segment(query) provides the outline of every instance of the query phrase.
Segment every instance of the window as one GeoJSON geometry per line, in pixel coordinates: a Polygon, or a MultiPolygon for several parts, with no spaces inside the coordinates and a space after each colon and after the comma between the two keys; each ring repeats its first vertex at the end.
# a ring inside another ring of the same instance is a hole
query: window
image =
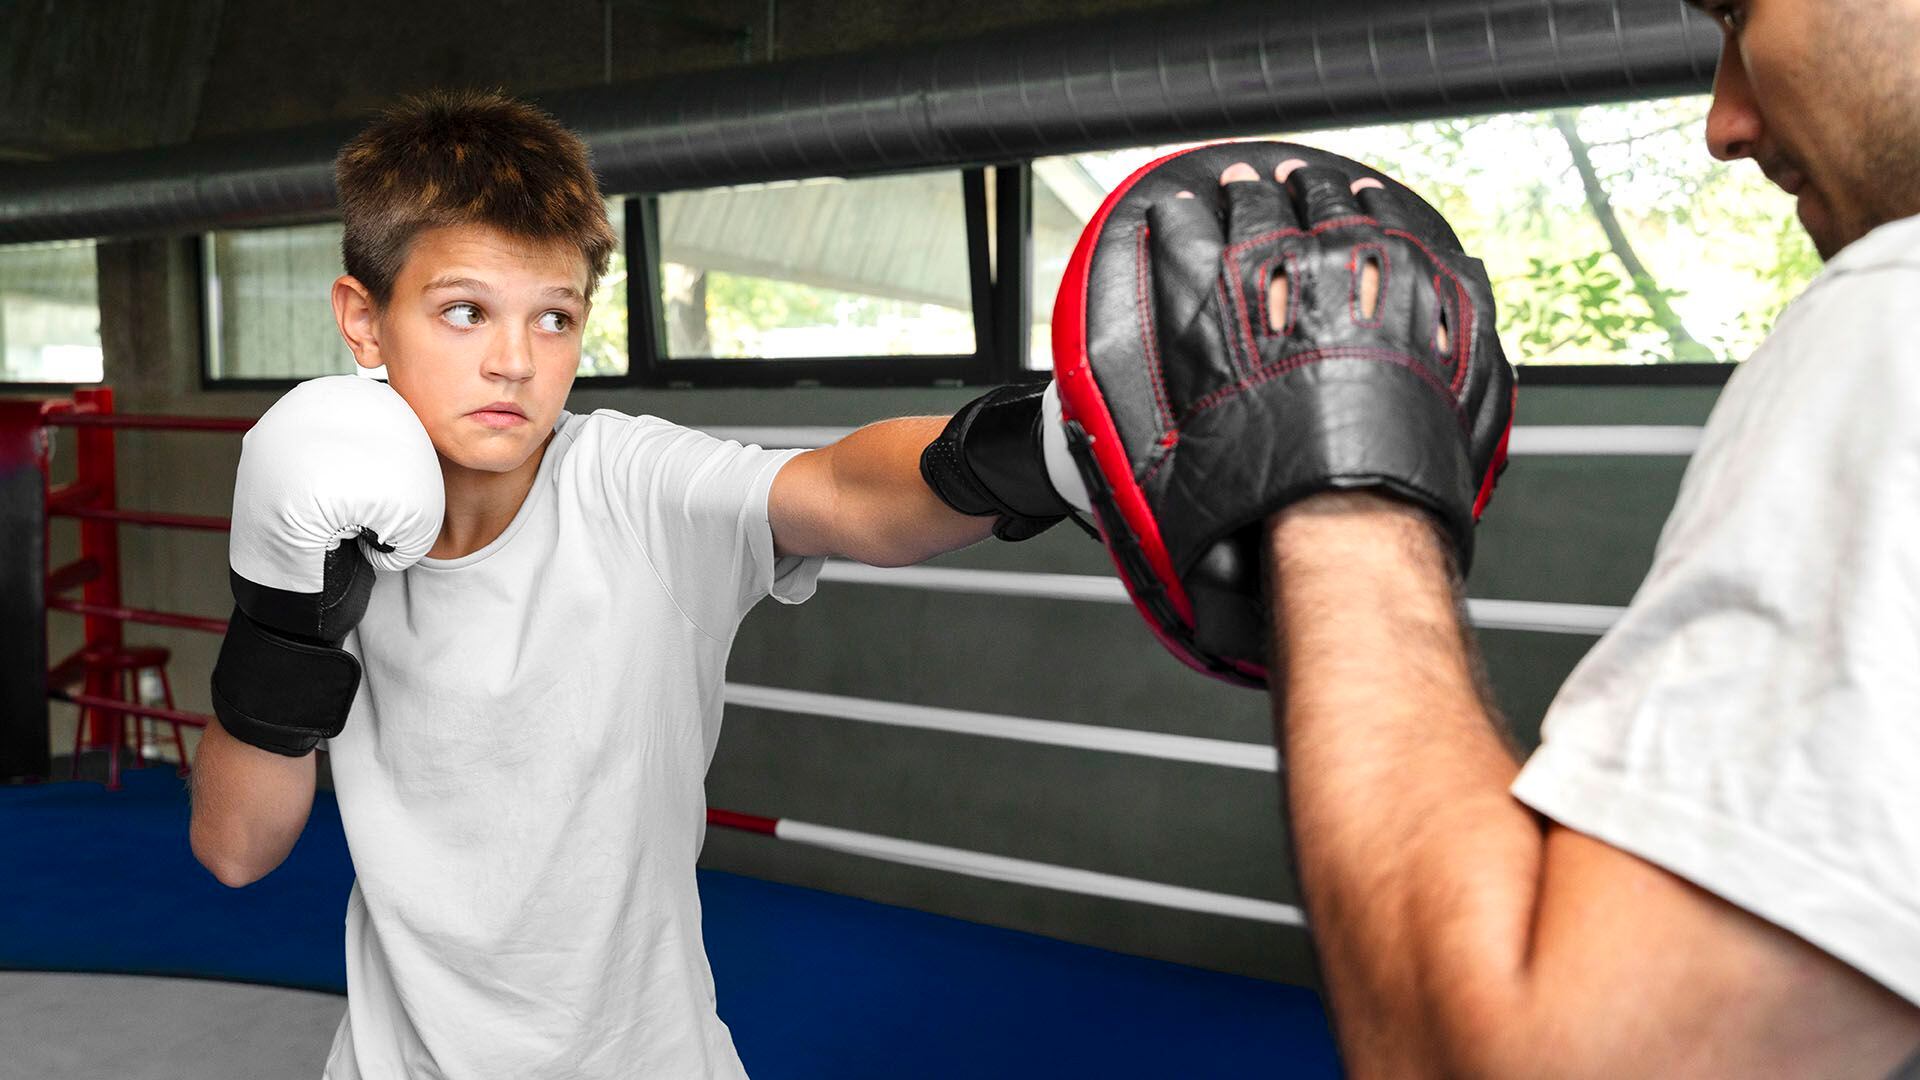
{"type": "Polygon", "coordinates": [[[619,240],[612,252],[607,272],[596,285],[583,335],[582,355],[577,374],[578,378],[625,378],[630,372],[629,294],[626,216],[630,201],[613,200],[608,202],[608,214],[619,240]]]}
{"type": "Polygon", "coordinates": [[[87,240],[0,246],[0,381],[24,383],[92,383],[103,379],[103,357],[100,337],[95,242],[87,240]]]}
{"type": "Polygon", "coordinates": [[[657,312],[654,373],[664,382],[788,382],[819,378],[845,382],[926,381],[933,377],[965,378],[979,363],[985,324],[976,300],[983,276],[974,263],[986,259],[984,186],[979,174],[948,171],[852,179],[824,178],[664,194],[651,203],[657,312]]]}
{"type": "Polygon", "coordinates": [[[208,341],[207,374],[212,381],[294,380],[353,371],[353,359],[337,329],[330,303],[331,284],[340,274],[341,225],[328,223],[290,228],[270,228],[212,233],[204,241],[208,341]]]}
{"type": "MultiPolygon", "coordinates": [[[[340,250],[343,227],[335,222],[314,225],[215,232],[204,237],[203,250],[208,337],[207,376],[210,383],[285,382],[352,371],[354,361],[338,331],[330,304],[331,284],[342,273],[340,250]]],[[[614,251],[609,271],[598,285],[584,335],[579,376],[621,376],[627,373],[627,301],[623,203],[613,202],[608,207],[611,220],[623,239],[614,251]]]]}
{"type": "MultiPolygon", "coordinates": [[[[1434,203],[1453,223],[1468,251],[1486,261],[1499,303],[1502,342],[1516,364],[1591,365],[1737,362],[1753,351],[1780,311],[1819,269],[1819,261],[1794,215],[1791,201],[1748,164],[1724,165],[1708,156],[1702,137],[1706,97],[1661,100],[1275,136],[1345,154],[1397,177],[1434,203]]],[[[1046,324],[1061,273],[1082,227],[1102,198],[1132,171],[1170,147],[1049,158],[1034,163],[1033,363],[1050,367],[1046,324]]]]}

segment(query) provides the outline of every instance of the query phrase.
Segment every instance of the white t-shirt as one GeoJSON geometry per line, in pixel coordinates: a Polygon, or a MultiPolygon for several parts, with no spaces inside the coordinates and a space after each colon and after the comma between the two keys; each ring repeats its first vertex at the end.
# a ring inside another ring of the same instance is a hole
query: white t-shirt
{"type": "Polygon", "coordinates": [[[344,731],[329,744],[343,822],[357,877],[346,913],[348,1004],[325,1071],[327,1079],[741,1077],[745,1074],[715,1004],[694,873],[705,830],[704,778],[720,731],[724,667],[739,620],[766,594],[794,604],[812,594],[821,559],[774,558],[767,503],[775,472],[795,454],[730,443],[655,418],[562,414],[529,494],[505,532],[477,553],[379,576],[368,611],[346,647],[363,659],[364,679],[344,731]]]}
{"type": "Polygon", "coordinates": [[[1655,863],[1810,942],[1920,1004],[1920,320],[1920,217],[1885,225],[1844,250],[1780,319],[1772,335],[1731,380],[1713,412],[1657,549],[1651,572],[1622,619],[1578,666],[1546,715],[1542,745],[1512,786],[1515,796],[1558,822],[1655,863]]]}

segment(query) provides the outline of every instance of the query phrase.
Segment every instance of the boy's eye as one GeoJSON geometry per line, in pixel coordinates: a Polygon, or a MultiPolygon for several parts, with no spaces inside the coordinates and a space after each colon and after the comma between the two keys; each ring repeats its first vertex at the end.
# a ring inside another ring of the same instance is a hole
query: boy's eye
{"type": "Polygon", "coordinates": [[[547,311],[540,316],[539,324],[542,329],[557,333],[563,333],[571,327],[573,321],[571,316],[565,312],[555,311],[547,311]]]}
{"type": "Polygon", "coordinates": [[[464,328],[476,325],[480,319],[479,309],[474,305],[467,303],[458,303],[447,308],[443,313],[442,317],[455,326],[464,328]]]}

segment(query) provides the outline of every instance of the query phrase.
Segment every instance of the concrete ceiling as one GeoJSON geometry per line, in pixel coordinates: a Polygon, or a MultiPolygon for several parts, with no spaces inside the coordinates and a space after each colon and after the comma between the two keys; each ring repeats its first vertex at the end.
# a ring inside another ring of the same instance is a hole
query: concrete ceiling
{"type": "Polygon", "coordinates": [[[0,0],[0,160],[37,160],[155,146],[358,117],[399,95],[436,86],[484,86],[531,94],[801,57],[864,51],[896,44],[954,39],[992,30],[1189,3],[1195,0],[714,0],[663,2],[639,0],[410,0],[403,2],[276,0],[86,0],[0,0]]]}
{"type": "Polygon", "coordinates": [[[192,134],[214,53],[224,5],[220,1],[174,4],[106,0],[81,4],[52,0],[0,0],[0,129],[0,158],[39,160],[70,154],[183,141],[192,134]]]}

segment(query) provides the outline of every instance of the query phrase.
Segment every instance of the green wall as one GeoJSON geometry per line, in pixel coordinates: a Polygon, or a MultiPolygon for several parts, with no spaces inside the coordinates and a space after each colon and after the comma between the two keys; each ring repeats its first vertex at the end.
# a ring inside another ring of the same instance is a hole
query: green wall
{"type": "MultiPolygon", "coordinates": [[[[708,782],[713,805],[1240,895],[1295,902],[1276,781],[1270,774],[867,724],[848,720],[733,708],[708,782]]],[[[814,599],[795,608],[766,602],[749,617],[734,648],[731,680],[890,701],[1250,742],[1270,740],[1266,696],[1198,677],[1161,651],[1129,606],[994,597],[826,582],[814,599]]],[[[715,866],[1178,961],[1298,982],[1314,979],[1304,932],[982,881],[802,848],[754,836],[718,831],[710,835],[705,861],[715,866]]],[[[1686,462],[1676,457],[1522,457],[1510,467],[1482,530],[1471,596],[1625,605],[1644,573],[1686,462]]],[[[971,396],[967,391],[680,391],[579,395],[597,406],[649,411],[692,425],[848,425],[882,416],[950,410],[971,396]]],[[[1498,698],[1522,744],[1532,746],[1547,703],[1593,639],[1571,635],[1494,631],[1480,635],[1498,698]]],[[[1718,388],[1538,388],[1522,390],[1521,420],[1528,424],[1695,424],[1704,420],[1718,388]]],[[[1105,575],[1110,567],[1099,546],[1062,527],[1022,545],[991,543],[936,560],[940,566],[1105,575]]]]}

